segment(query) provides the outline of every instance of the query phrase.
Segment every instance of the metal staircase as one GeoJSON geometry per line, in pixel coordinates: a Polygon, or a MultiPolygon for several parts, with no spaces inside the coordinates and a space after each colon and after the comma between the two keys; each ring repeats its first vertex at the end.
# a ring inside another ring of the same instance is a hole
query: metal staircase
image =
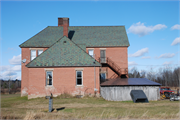
{"type": "Polygon", "coordinates": [[[110,77],[111,79],[121,77],[121,75],[125,75],[128,79],[128,69],[126,68],[127,69],[121,68],[114,62],[109,58],[107,57],[105,58],[99,58],[99,62],[102,64],[106,64],[110,67],[108,68],[112,68],[110,69],[112,70],[117,74],[114,74],[110,77]]]}

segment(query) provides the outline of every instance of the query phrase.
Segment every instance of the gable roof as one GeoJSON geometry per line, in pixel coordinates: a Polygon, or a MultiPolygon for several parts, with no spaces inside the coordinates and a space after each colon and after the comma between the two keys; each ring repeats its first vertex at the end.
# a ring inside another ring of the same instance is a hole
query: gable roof
{"type": "Polygon", "coordinates": [[[18,46],[23,47],[50,47],[52,45],[61,38],[63,37],[63,28],[61,27],[50,27],[48,26],[37,34],[32,37],[20,45],[18,46]]]}
{"type": "Polygon", "coordinates": [[[73,31],[74,31],[74,34],[71,40],[75,42],[77,44],[85,44],[87,48],[88,47],[103,47],[120,46],[129,46],[129,42],[127,36],[126,31],[124,26],[86,26],[78,27],[80,26],[76,26],[74,27],[70,27],[70,32],[73,31]]]}
{"type": "Polygon", "coordinates": [[[94,59],[94,58],[89,55],[82,49],[77,45],[70,40],[70,39],[65,36],[64,36],[48,49],[41,54],[25,66],[30,67],[50,67],[71,66],[101,66],[101,64],[94,59]],[[95,65],[94,62],[94,60],[95,61],[95,65]]]}
{"type": "MultiPolygon", "coordinates": [[[[74,43],[79,44],[83,44],[87,47],[100,47],[125,46],[129,47],[129,43],[125,28],[124,26],[69,26],[68,29],[69,33],[68,34],[68,38],[72,40],[74,43]]],[[[52,45],[61,38],[63,37],[63,27],[53,26],[49,26],[37,34],[20,45],[20,47],[49,47],[52,45]]]]}

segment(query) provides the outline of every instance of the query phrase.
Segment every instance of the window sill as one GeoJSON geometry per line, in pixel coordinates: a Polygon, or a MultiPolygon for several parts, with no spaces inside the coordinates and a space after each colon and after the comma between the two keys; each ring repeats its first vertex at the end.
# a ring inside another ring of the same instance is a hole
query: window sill
{"type": "Polygon", "coordinates": [[[76,85],[76,87],[83,87],[83,85],[76,85]]]}
{"type": "Polygon", "coordinates": [[[55,87],[52,85],[48,85],[44,87],[50,88],[51,87],[55,87]]]}

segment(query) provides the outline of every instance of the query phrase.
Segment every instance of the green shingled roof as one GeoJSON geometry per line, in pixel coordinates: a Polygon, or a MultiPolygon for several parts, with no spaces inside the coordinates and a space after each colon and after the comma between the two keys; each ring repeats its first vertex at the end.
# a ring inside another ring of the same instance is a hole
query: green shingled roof
{"type": "Polygon", "coordinates": [[[41,54],[36,58],[30,62],[30,63],[25,66],[30,67],[49,67],[68,66],[101,66],[101,64],[94,59],[94,58],[89,55],[82,49],[77,45],[70,40],[70,39],[65,36],[59,40],[53,45],[51,47],[41,54]],[[95,65],[94,62],[94,60],[95,61],[95,65]]]}
{"type": "Polygon", "coordinates": [[[19,46],[21,47],[49,47],[61,38],[63,37],[63,28],[61,27],[48,27],[50,26],[47,27],[43,30],[31,38],[26,41],[19,46]]]}
{"type": "MultiPolygon", "coordinates": [[[[79,44],[83,44],[87,47],[97,47],[124,46],[129,46],[129,42],[127,36],[126,31],[124,26],[71,26],[69,27],[68,28],[69,32],[68,36],[74,43],[79,44]]],[[[36,35],[31,38],[25,42],[20,45],[20,47],[49,47],[52,45],[62,37],[63,37],[63,27],[53,26],[49,26],[43,30],[36,35]]]]}
{"type": "Polygon", "coordinates": [[[69,27],[70,32],[73,31],[74,31],[74,34],[71,40],[77,44],[85,44],[87,48],[88,47],[100,47],[117,46],[129,46],[129,42],[127,36],[126,31],[124,26],[85,26],[81,27],[69,27]]]}

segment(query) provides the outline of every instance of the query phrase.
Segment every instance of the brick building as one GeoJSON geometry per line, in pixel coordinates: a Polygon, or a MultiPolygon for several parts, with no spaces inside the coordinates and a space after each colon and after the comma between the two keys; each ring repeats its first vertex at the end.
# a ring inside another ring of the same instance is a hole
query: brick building
{"type": "Polygon", "coordinates": [[[124,78],[128,78],[128,58],[127,51],[129,44],[125,28],[124,26],[69,26],[69,18],[58,18],[58,26],[49,26],[47,27],[37,34],[20,45],[22,53],[22,65],[21,96],[28,95],[28,98],[43,97],[51,93],[55,96],[65,93],[68,93],[74,95],[91,95],[95,93],[98,94],[100,93],[100,81],[106,79],[111,78],[111,79],[119,77],[124,78]]]}

